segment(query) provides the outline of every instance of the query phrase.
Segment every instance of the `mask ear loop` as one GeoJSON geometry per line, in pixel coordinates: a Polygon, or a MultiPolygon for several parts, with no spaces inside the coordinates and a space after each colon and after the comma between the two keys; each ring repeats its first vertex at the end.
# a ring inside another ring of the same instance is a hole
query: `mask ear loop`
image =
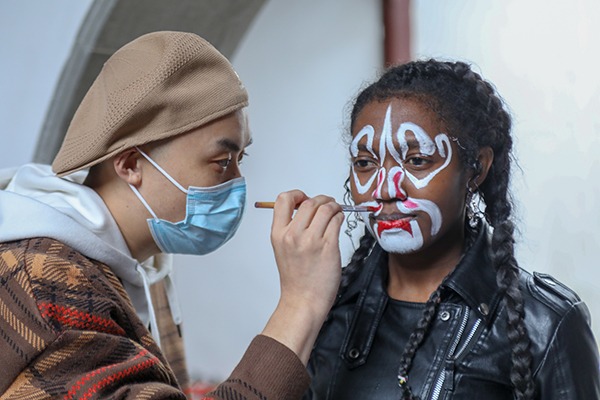
{"type": "Polygon", "coordinates": [[[141,202],[149,212],[152,215],[153,219],[158,221],[159,219],[155,213],[151,208],[149,205],[142,196],[141,194],[136,187],[130,184],[129,185],[129,186],[141,202]]]}
{"type": "Polygon", "coordinates": [[[135,149],[147,160],[172,183],[180,190],[184,193],[188,195],[188,190],[186,189],[181,185],[173,178],[161,167],[144,152],[139,148],[140,147],[135,146],[135,149]]]}

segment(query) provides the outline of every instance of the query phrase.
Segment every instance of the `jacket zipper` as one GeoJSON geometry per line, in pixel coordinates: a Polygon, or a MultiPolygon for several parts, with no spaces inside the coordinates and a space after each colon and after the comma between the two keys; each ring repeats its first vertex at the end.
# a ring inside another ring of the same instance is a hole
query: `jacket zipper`
{"type": "Polygon", "coordinates": [[[447,360],[452,362],[447,362],[446,368],[442,368],[440,376],[433,390],[431,400],[438,400],[445,380],[446,371],[449,367],[453,368],[454,363],[462,354],[467,348],[474,336],[482,321],[479,317],[469,332],[463,344],[455,355],[453,354],[464,331],[465,326],[468,319],[469,310],[466,306],[466,312],[461,323],[461,327],[451,349],[448,354],[447,360]]]}
{"type": "Polygon", "coordinates": [[[462,354],[465,350],[472,339],[474,335],[482,321],[482,320],[478,318],[475,322],[464,343],[456,354],[453,360],[457,360],[462,354]]]}
{"type": "MultiPolygon", "coordinates": [[[[468,321],[470,308],[465,306],[465,311],[460,325],[456,336],[450,348],[448,353],[447,358],[451,358],[462,337],[463,333],[468,321]]],[[[439,398],[445,379],[445,368],[442,366],[439,367],[441,372],[439,376],[432,392],[431,400],[436,400],[439,398]]]]}

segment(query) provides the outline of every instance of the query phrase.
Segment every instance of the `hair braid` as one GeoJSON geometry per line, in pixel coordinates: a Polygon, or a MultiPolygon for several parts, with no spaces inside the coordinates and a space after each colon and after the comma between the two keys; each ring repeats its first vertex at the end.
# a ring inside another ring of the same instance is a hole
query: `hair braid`
{"type": "Polygon", "coordinates": [[[398,377],[402,393],[402,400],[419,400],[419,398],[413,394],[408,383],[408,373],[417,350],[425,337],[427,332],[436,313],[441,298],[443,283],[432,293],[425,305],[423,313],[415,329],[411,334],[408,340],[400,359],[400,364],[398,370],[398,377]]]}
{"type": "Polygon", "coordinates": [[[503,300],[506,306],[508,330],[507,335],[511,343],[511,361],[512,365],[510,377],[515,390],[516,399],[521,400],[532,399],[534,394],[534,387],[531,367],[532,363],[532,356],[530,348],[530,340],[524,322],[524,310],[522,293],[519,287],[519,273],[518,264],[514,255],[514,234],[515,228],[512,218],[512,202],[509,189],[511,162],[512,139],[510,135],[511,124],[509,116],[491,85],[481,79],[474,78],[476,82],[477,93],[485,102],[487,113],[494,124],[490,124],[487,143],[494,150],[495,158],[486,180],[481,187],[487,202],[486,213],[494,230],[492,237],[492,261],[497,271],[497,282],[500,289],[504,294],[503,300]]]}
{"type": "MultiPolygon", "coordinates": [[[[532,375],[530,341],[524,322],[523,298],[519,285],[519,269],[514,254],[514,235],[515,227],[512,221],[512,202],[509,189],[512,154],[511,119],[503,102],[492,85],[471,69],[469,65],[461,62],[444,62],[433,60],[427,60],[408,63],[388,69],[380,79],[363,90],[357,97],[351,113],[351,132],[357,116],[367,103],[394,98],[409,98],[419,101],[433,111],[451,134],[460,141],[459,157],[466,168],[476,169],[479,150],[487,146],[493,150],[494,158],[486,179],[479,188],[486,205],[485,213],[494,230],[492,237],[492,263],[497,272],[497,282],[502,293],[507,312],[508,330],[507,334],[512,347],[510,376],[517,400],[533,399],[534,387],[532,375]]],[[[431,296],[416,329],[411,335],[401,358],[399,375],[406,377],[415,354],[424,338],[436,311],[443,283],[431,296]]],[[[353,269],[360,267],[359,254],[365,252],[362,245],[352,258],[353,269]]],[[[414,399],[407,384],[403,396],[407,399],[414,399]]]]}
{"type": "Polygon", "coordinates": [[[360,269],[363,265],[365,260],[372,248],[375,240],[369,233],[366,233],[361,237],[358,249],[353,253],[352,257],[347,266],[343,269],[340,286],[339,294],[343,293],[348,286],[353,280],[360,269]]]}
{"type": "MultiPolygon", "coordinates": [[[[503,300],[506,307],[508,328],[507,335],[512,345],[511,361],[512,365],[510,377],[515,389],[516,399],[521,400],[533,398],[534,388],[531,368],[532,358],[528,333],[524,323],[524,316],[523,297],[519,285],[519,271],[517,262],[514,256],[514,233],[515,227],[510,217],[512,208],[506,193],[502,196],[498,196],[492,189],[487,196],[488,200],[489,217],[494,229],[492,237],[492,258],[497,270],[497,282],[500,289],[504,294],[503,300]]],[[[508,175],[508,169],[498,169],[493,172],[504,176],[508,175]]],[[[501,191],[502,186],[498,185],[495,191],[501,191]]]]}
{"type": "Polygon", "coordinates": [[[522,292],[519,287],[519,272],[513,253],[514,240],[512,234],[514,228],[512,222],[506,221],[499,226],[495,228],[492,240],[492,245],[494,261],[497,265],[497,279],[499,287],[504,293],[504,302],[506,306],[508,321],[508,330],[507,335],[512,345],[511,361],[512,365],[510,377],[515,389],[516,399],[521,400],[533,398],[534,390],[531,368],[532,358],[529,337],[524,322],[524,312],[522,292]]]}

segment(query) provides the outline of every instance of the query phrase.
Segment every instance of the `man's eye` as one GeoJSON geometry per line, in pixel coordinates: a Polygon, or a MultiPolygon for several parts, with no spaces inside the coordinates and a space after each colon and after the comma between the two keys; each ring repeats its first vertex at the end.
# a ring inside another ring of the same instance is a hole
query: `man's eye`
{"type": "Polygon", "coordinates": [[[226,169],[230,164],[232,160],[231,158],[227,158],[229,159],[218,160],[217,163],[221,168],[226,169]]]}
{"type": "Polygon", "coordinates": [[[238,158],[238,165],[242,164],[242,162],[244,158],[249,156],[249,154],[247,152],[243,151],[242,154],[241,152],[238,158]]]}

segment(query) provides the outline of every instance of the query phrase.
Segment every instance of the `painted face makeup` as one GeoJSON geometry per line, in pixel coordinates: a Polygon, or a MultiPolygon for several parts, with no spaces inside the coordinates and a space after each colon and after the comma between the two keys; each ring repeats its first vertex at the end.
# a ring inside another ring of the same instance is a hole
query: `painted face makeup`
{"type": "Polygon", "coordinates": [[[449,165],[452,159],[452,146],[447,134],[439,133],[434,137],[428,135],[425,129],[413,122],[403,121],[394,132],[392,128],[392,106],[390,102],[385,114],[377,148],[373,145],[376,140],[376,129],[370,124],[363,126],[355,136],[350,146],[350,153],[353,160],[351,174],[356,193],[361,205],[377,206],[378,210],[372,214],[362,212],[364,221],[370,221],[367,226],[384,250],[393,253],[406,254],[423,248],[424,236],[417,215],[426,214],[430,221],[428,234],[432,237],[439,233],[442,223],[442,213],[438,205],[429,199],[410,197],[403,188],[406,178],[417,191],[427,188],[435,177],[449,165]],[[394,200],[395,210],[384,209],[383,198],[394,200]]]}

